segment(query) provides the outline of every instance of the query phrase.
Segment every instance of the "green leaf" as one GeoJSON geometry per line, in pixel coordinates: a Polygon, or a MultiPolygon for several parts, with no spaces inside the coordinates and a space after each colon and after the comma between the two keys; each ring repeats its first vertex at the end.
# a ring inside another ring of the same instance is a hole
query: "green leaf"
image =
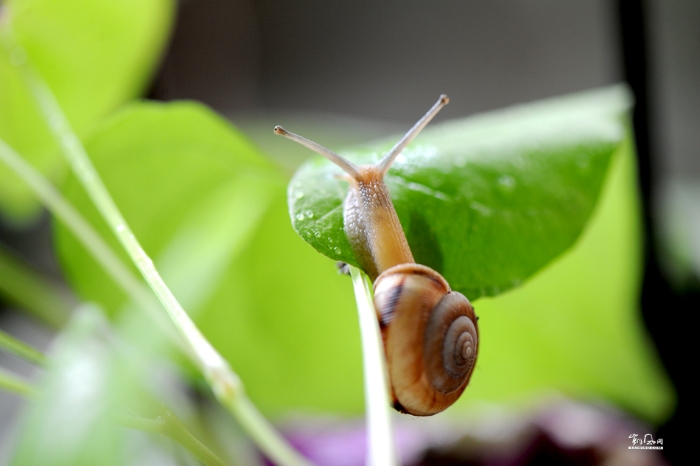
{"type": "Polygon", "coordinates": [[[562,392],[570,396],[592,400],[605,399],[657,425],[669,417],[675,404],[675,395],[642,322],[639,309],[642,262],[641,224],[634,153],[630,142],[626,141],[615,155],[598,204],[588,224],[575,246],[546,267],[521,287],[493,298],[481,299],[474,303],[479,320],[480,339],[479,358],[469,386],[455,407],[454,412],[482,401],[520,403],[533,397],[541,398],[562,392]]]}
{"type": "MultiPolygon", "coordinates": [[[[452,286],[472,299],[496,295],[520,284],[575,243],[595,206],[613,154],[621,145],[625,135],[623,116],[630,103],[624,88],[604,90],[532,104],[434,126],[425,130],[398,158],[385,180],[416,261],[440,271],[452,286]]],[[[343,229],[342,203],[347,191],[347,183],[337,178],[340,170],[325,159],[313,158],[296,173],[289,187],[289,207],[294,227],[301,237],[320,252],[333,259],[357,265],[343,229]]],[[[374,163],[398,140],[398,136],[389,141],[365,146],[340,153],[359,163],[374,163]]]]}
{"type": "MultiPolygon", "coordinates": [[[[166,266],[170,263],[193,266],[188,273],[172,272],[168,278],[192,290],[182,297],[190,306],[206,299],[201,290],[211,285],[212,273],[222,267],[217,260],[228,257],[226,253],[236,246],[237,240],[247,238],[246,225],[252,228],[269,204],[269,192],[283,180],[275,170],[257,154],[254,148],[225,122],[204,107],[194,103],[181,103],[166,105],[155,103],[133,103],[103,123],[87,141],[86,148],[113,197],[122,210],[144,249],[166,266]],[[196,261],[207,264],[198,266],[201,270],[195,268],[196,261]]],[[[68,231],[60,226],[57,231],[59,252],[68,276],[79,278],[74,282],[84,299],[101,302],[111,314],[126,303],[126,298],[68,231]]],[[[126,264],[131,262],[72,175],[66,181],[64,193],[121,255],[126,264]]]]}
{"type": "MultiPolygon", "coordinates": [[[[165,43],[172,20],[174,3],[169,0],[124,0],[117,2],[109,0],[12,0],[5,3],[0,19],[0,36],[11,49],[0,47],[0,136],[44,174],[55,180],[60,179],[66,170],[56,144],[16,65],[28,60],[48,84],[64,110],[74,130],[81,136],[94,121],[142,92],[165,43]]],[[[38,204],[26,187],[4,167],[0,167],[0,207],[5,214],[18,220],[27,218],[38,211],[38,204]]]]}

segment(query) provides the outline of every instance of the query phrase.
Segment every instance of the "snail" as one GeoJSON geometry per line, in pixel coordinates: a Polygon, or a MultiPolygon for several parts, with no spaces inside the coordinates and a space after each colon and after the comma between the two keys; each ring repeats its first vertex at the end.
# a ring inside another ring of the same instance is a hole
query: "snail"
{"type": "Polygon", "coordinates": [[[327,158],[345,171],[343,178],[349,182],[350,188],[344,203],[344,229],[359,265],[374,283],[374,302],[383,340],[393,405],[396,410],[418,416],[429,416],[443,411],[457,400],[468,384],[476,361],[478,349],[478,327],[473,307],[463,294],[451,290],[447,282],[438,272],[424,265],[416,264],[383,179],[396,157],[428,123],[449,100],[442,94],[436,103],[376,165],[357,165],[335,153],[307,139],[276,126],[274,132],[301,144],[327,158]]]}

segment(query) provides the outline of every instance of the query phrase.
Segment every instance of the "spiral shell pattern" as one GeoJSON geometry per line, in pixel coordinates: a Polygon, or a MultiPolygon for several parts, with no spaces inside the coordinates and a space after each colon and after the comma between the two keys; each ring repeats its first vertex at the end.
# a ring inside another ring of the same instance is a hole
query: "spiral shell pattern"
{"type": "Polygon", "coordinates": [[[470,375],[476,361],[478,338],[477,330],[473,320],[474,316],[470,303],[465,296],[457,292],[450,292],[443,297],[430,315],[425,330],[424,362],[428,379],[433,387],[442,393],[447,394],[458,389],[470,375]]]}
{"type": "Polygon", "coordinates": [[[466,387],[475,364],[478,350],[478,329],[473,308],[465,296],[460,293],[451,291],[445,279],[431,268],[417,264],[403,264],[386,270],[375,280],[375,301],[383,337],[394,404],[397,410],[415,415],[424,416],[441,412],[457,400],[466,387]]]}

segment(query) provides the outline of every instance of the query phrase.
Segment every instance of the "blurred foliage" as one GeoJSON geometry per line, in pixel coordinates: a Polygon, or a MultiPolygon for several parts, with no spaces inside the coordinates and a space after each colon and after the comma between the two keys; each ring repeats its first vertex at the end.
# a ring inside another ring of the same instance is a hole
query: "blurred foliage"
{"type": "Polygon", "coordinates": [[[669,416],[674,405],[673,390],[644,329],[638,307],[641,278],[641,233],[635,164],[631,144],[627,140],[617,152],[598,205],[582,236],[574,247],[543,270],[522,287],[499,297],[480,300],[476,304],[483,337],[479,363],[472,381],[473,396],[496,400],[554,388],[585,399],[605,398],[657,424],[669,416]]]}
{"type": "Polygon", "coordinates": [[[125,431],[113,422],[112,412],[119,397],[131,391],[133,379],[114,369],[118,363],[108,342],[109,324],[101,315],[98,309],[87,307],[80,310],[55,343],[48,372],[44,376],[38,393],[25,415],[23,430],[26,434],[21,437],[12,463],[16,465],[38,465],[42,464],[63,465],[113,465],[122,464],[123,446],[125,439],[125,431]]]}
{"type": "Polygon", "coordinates": [[[666,273],[675,287],[679,289],[697,289],[700,285],[700,183],[690,178],[676,179],[666,185],[662,191],[659,202],[655,210],[660,219],[658,234],[662,253],[660,257],[666,273]]]}
{"type": "MultiPolygon", "coordinates": [[[[285,175],[236,129],[198,103],[124,103],[140,93],[164,45],[174,4],[163,0],[113,2],[105,0],[17,0],[7,2],[0,18],[0,35],[9,48],[0,50],[0,136],[57,184],[116,250],[120,249],[73,176],[63,180],[64,163],[14,64],[28,59],[51,87],[125,217],[175,293],[216,348],[231,362],[254,402],[269,414],[300,410],[355,414],[363,409],[359,337],[350,280],[335,273],[333,262],[312,250],[290,227],[285,175]]],[[[475,300],[481,331],[480,359],[468,390],[444,416],[456,415],[481,402],[525,402],[533,395],[557,389],[586,399],[604,398],[657,423],[667,418],[675,398],[643,329],[636,306],[640,280],[640,229],[633,154],[620,112],[620,88],[436,126],[406,151],[388,181],[413,244],[426,239],[421,227],[435,228],[431,248],[421,252],[429,264],[440,256],[448,279],[477,296],[496,294],[530,277],[529,281],[499,296],[475,300]],[[425,192],[453,192],[460,202],[442,211],[425,192]],[[480,241],[468,243],[445,220],[468,229],[480,241]],[[455,158],[449,171],[435,151],[455,158]],[[532,201],[543,216],[529,218],[532,201]],[[417,220],[411,207],[415,203],[425,216],[417,220]],[[474,150],[460,162],[455,151],[474,150]]],[[[123,433],[106,424],[106,407],[121,400],[151,372],[108,372],[116,357],[104,348],[100,329],[112,326],[148,359],[151,353],[166,355],[159,343],[158,329],[133,318],[130,302],[64,227],[56,224],[55,244],[69,283],[83,300],[98,303],[113,320],[79,316],[60,334],[51,368],[29,408],[16,464],[102,464],[120,449],[123,433]],[[97,423],[73,423],[70,414],[80,411],[97,423]],[[60,449],[52,458],[32,456],[41,450],[60,449]]],[[[325,212],[332,212],[327,232],[336,247],[343,239],[338,207],[346,188],[327,175],[329,166],[311,162],[316,171],[291,190],[293,202],[325,192],[325,212]]],[[[2,165],[0,169],[0,207],[6,217],[26,221],[38,208],[23,184],[2,165]]],[[[355,150],[366,160],[388,146],[382,142],[355,150]]],[[[316,220],[322,213],[306,206],[292,213],[316,220]]]]}
{"type": "MultiPolygon", "coordinates": [[[[147,253],[154,258],[164,277],[215,347],[228,359],[245,382],[251,397],[263,407],[279,411],[291,406],[311,406],[332,410],[355,411],[363,407],[358,333],[350,281],[336,274],[333,264],[313,252],[291,229],[286,209],[285,179],[237,132],[204,107],[192,103],[162,104],[133,104],[106,121],[86,142],[87,150],[104,181],[147,253]],[[214,257],[224,266],[211,265],[204,281],[201,270],[208,268],[202,262],[183,268],[193,258],[214,257]],[[205,296],[193,297],[190,291],[194,282],[210,289],[205,296]],[[238,245],[231,245],[233,239],[240,237],[238,245]],[[241,228],[251,229],[241,237],[241,228]]],[[[85,299],[101,302],[111,314],[125,304],[127,299],[66,229],[57,227],[57,248],[69,279],[85,299]]],[[[63,192],[108,239],[112,236],[74,178],[68,178],[63,192]]]]}
{"type": "MultiPolygon", "coordinates": [[[[0,137],[49,178],[59,181],[66,172],[66,163],[16,65],[28,60],[50,87],[78,135],[82,135],[96,120],[142,92],[157,63],[172,24],[174,2],[167,0],[7,0],[0,11],[0,37],[9,49],[0,54],[0,137]]],[[[0,169],[0,215],[16,221],[26,221],[38,212],[39,205],[30,190],[3,165],[0,169]]]]}

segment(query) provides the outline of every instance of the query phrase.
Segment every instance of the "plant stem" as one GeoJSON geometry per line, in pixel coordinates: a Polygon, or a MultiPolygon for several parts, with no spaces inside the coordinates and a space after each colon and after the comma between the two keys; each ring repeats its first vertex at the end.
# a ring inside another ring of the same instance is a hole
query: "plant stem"
{"type": "Polygon", "coordinates": [[[13,354],[30,362],[43,366],[46,362],[46,358],[42,353],[1,330],[0,331],[0,348],[4,349],[13,354]]]}
{"type": "Polygon", "coordinates": [[[222,460],[187,429],[176,416],[169,411],[167,411],[156,419],[148,419],[140,416],[129,414],[122,414],[117,416],[117,422],[124,427],[147,432],[161,434],[166,436],[172,439],[187,449],[206,466],[224,466],[227,464],[222,460]]]}
{"type": "Polygon", "coordinates": [[[360,329],[361,333],[367,421],[368,450],[367,455],[367,464],[371,466],[389,466],[398,464],[395,450],[391,416],[389,408],[387,373],[383,346],[375,308],[372,297],[371,286],[366,275],[353,266],[349,266],[357,304],[360,329]]]}
{"type": "Polygon", "coordinates": [[[176,345],[182,347],[182,341],[174,331],[171,324],[163,318],[160,306],[149,291],[132,273],[104,240],[75,208],[35,169],[0,138],[0,159],[19,175],[30,187],[48,210],[68,227],[122,290],[137,304],[149,313],[176,345]]]}
{"type": "Polygon", "coordinates": [[[25,396],[33,396],[36,392],[35,388],[28,382],[7,371],[0,367],[0,389],[7,390],[25,396]]]}
{"type": "Polygon", "coordinates": [[[68,121],[50,89],[28,64],[24,63],[21,67],[25,79],[73,171],[96,207],[163,306],[185,342],[196,363],[218,399],[239,421],[262,450],[274,461],[283,465],[307,465],[307,461],[292,448],[247,399],[240,379],[231,369],[227,362],[204,337],[164,282],[151,260],[142,248],[114,202],[90,160],[80,140],[72,130],[68,121]],[[241,410],[241,405],[249,408],[241,410]]]}
{"type": "MultiPolygon", "coordinates": [[[[13,256],[0,246],[0,292],[12,302],[16,304],[54,328],[60,328],[65,324],[71,311],[75,306],[75,301],[66,289],[46,279],[13,256]]],[[[4,150],[0,146],[0,151],[4,150]]]]}

